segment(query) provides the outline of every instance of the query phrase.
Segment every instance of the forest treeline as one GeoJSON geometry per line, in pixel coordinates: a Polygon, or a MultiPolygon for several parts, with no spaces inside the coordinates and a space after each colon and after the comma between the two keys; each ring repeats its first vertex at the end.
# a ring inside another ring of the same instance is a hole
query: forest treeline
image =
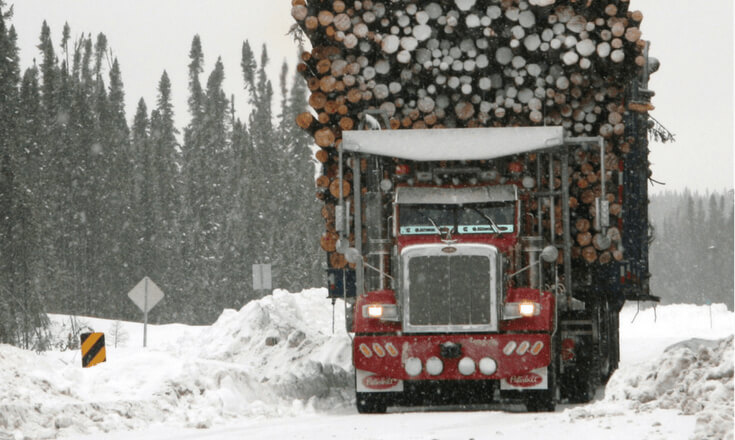
{"type": "Polygon", "coordinates": [[[649,218],[653,227],[653,241],[649,251],[650,269],[652,274],[651,285],[652,294],[662,297],[662,304],[681,303],[701,304],[716,303],[726,303],[729,310],[733,310],[734,293],[733,288],[734,279],[733,242],[734,227],[733,220],[733,190],[701,194],[688,191],[681,192],[664,192],[651,197],[649,208],[649,218]]]}
{"type": "MultiPolygon", "coordinates": [[[[68,25],[56,40],[45,22],[40,29],[37,64],[22,71],[10,12],[0,0],[0,342],[30,347],[43,340],[45,313],[89,315],[114,319],[140,319],[140,312],[125,294],[144,276],[150,276],[167,295],[150,315],[153,322],[210,323],[227,307],[239,307],[259,295],[252,290],[252,263],[270,262],[273,266],[273,287],[295,290],[324,285],[323,260],[315,232],[322,229],[314,188],[314,169],[309,136],[292,122],[307,106],[306,84],[284,64],[275,91],[265,71],[269,61],[265,46],[258,58],[247,41],[242,45],[242,78],[252,111],[243,122],[235,113],[232,100],[223,89],[224,67],[219,59],[205,80],[203,44],[195,35],[189,55],[188,110],[190,120],[180,133],[175,125],[169,76],[164,71],[159,79],[156,103],[139,102],[133,118],[126,117],[122,71],[103,34],[72,39],[68,25]]],[[[733,310],[733,191],[703,195],[688,192],[653,195],[650,207],[654,238],[650,251],[652,294],[662,296],[662,303],[725,303],[733,310]]]]}
{"type": "Polygon", "coordinates": [[[223,89],[224,67],[220,59],[204,78],[204,54],[199,36],[193,38],[188,62],[188,112],[191,118],[181,133],[175,127],[169,76],[164,70],[159,80],[156,103],[139,102],[130,126],[127,121],[122,71],[103,34],[72,39],[68,25],[56,39],[44,21],[39,38],[37,64],[21,71],[12,14],[0,1],[0,342],[32,347],[47,312],[138,320],[140,312],[125,294],[147,275],[166,293],[165,300],[152,311],[151,320],[162,322],[210,323],[227,307],[239,307],[257,295],[252,289],[252,263],[271,263],[275,288],[298,289],[323,284],[322,257],[313,231],[320,229],[319,206],[315,201],[313,156],[308,135],[293,124],[295,115],[306,110],[306,86],[284,63],[275,93],[265,70],[269,61],[265,45],[258,58],[246,40],[242,47],[242,78],[252,110],[244,122],[235,114],[233,101],[223,89]]]}

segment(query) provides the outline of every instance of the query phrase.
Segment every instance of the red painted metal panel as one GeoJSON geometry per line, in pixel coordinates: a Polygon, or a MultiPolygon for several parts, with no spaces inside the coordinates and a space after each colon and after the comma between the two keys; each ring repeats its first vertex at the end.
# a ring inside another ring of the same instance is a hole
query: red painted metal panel
{"type": "Polygon", "coordinates": [[[445,335],[381,336],[355,336],[353,343],[353,360],[355,368],[372,372],[382,377],[404,380],[460,380],[502,379],[523,374],[535,369],[548,366],[550,362],[550,335],[546,332],[532,334],[505,334],[483,335],[459,334],[445,335]],[[441,357],[441,345],[448,342],[461,345],[462,354],[459,358],[447,359],[441,357]],[[534,356],[529,348],[524,354],[518,354],[517,347],[511,354],[504,354],[503,349],[512,341],[518,347],[522,345],[532,347],[540,341],[544,346],[534,356]],[[409,376],[404,369],[405,359],[415,357],[420,359],[424,367],[418,376],[409,376]],[[479,361],[484,357],[489,357],[497,361],[497,372],[488,376],[479,372],[479,361]],[[440,375],[431,375],[425,370],[426,361],[431,357],[439,357],[445,365],[440,375]],[[467,356],[475,361],[476,368],[474,373],[466,376],[460,373],[458,368],[459,360],[467,356]],[[381,357],[372,347],[377,344],[384,349],[381,357]]]}
{"type": "Polygon", "coordinates": [[[506,302],[521,302],[525,300],[538,303],[541,307],[541,311],[539,315],[531,317],[514,319],[505,321],[501,320],[498,328],[502,331],[551,331],[553,328],[553,321],[555,302],[553,294],[535,289],[527,288],[509,288],[506,298],[506,302]]]}

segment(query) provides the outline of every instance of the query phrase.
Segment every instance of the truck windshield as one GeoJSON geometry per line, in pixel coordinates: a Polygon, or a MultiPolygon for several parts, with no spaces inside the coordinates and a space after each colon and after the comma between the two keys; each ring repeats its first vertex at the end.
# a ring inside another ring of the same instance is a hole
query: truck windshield
{"type": "Polygon", "coordinates": [[[399,233],[403,235],[417,235],[436,234],[437,231],[431,220],[440,228],[450,228],[452,233],[467,234],[485,234],[498,233],[502,234],[514,232],[515,212],[515,203],[488,203],[484,204],[448,205],[401,205],[399,209],[399,233]]]}
{"type": "Polygon", "coordinates": [[[400,233],[406,235],[413,234],[417,235],[424,234],[436,234],[440,233],[436,228],[449,228],[454,231],[454,212],[455,205],[402,205],[400,208],[400,233]]]}

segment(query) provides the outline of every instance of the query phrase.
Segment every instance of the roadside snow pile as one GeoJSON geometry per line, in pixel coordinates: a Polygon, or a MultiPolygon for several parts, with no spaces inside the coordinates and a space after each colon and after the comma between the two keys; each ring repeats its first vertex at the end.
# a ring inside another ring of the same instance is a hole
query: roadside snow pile
{"type": "Polygon", "coordinates": [[[605,402],[627,401],[635,411],[651,411],[657,409],[674,409],[685,415],[697,415],[697,422],[694,439],[725,438],[733,439],[733,336],[719,340],[691,339],[673,345],[667,348],[662,356],[635,368],[622,368],[612,376],[605,391],[605,402]]]}
{"type": "MultiPolygon", "coordinates": [[[[332,309],[324,289],[314,289],[295,294],[279,291],[270,296],[250,303],[238,311],[228,310],[210,327],[197,328],[185,326],[149,326],[149,348],[114,348],[108,344],[107,361],[92,368],[81,369],[79,350],[38,354],[0,344],[0,439],[37,439],[142,428],[156,423],[193,428],[207,428],[224,421],[247,417],[287,416],[351,405],[353,399],[350,348],[350,340],[344,329],[344,314],[336,316],[335,335],[331,334],[332,309]],[[151,339],[158,342],[152,349],[151,339]]],[[[89,319],[102,331],[110,326],[110,321],[89,319]]],[[[138,324],[124,323],[131,333],[139,334],[138,324]]]]}
{"type": "Polygon", "coordinates": [[[351,342],[344,328],[344,310],[340,307],[335,307],[340,313],[335,318],[335,334],[331,334],[331,314],[324,311],[331,311],[323,289],[315,289],[293,294],[278,289],[274,294],[248,304],[239,311],[226,310],[214,324],[200,333],[193,347],[192,354],[200,358],[226,362],[244,366],[258,383],[268,384],[279,397],[306,400],[311,398],[332,399],[342,402],[349,401],[353,379],[351,361],[351,342]]]}
{"type": "Polygon", "coordinates": [[[653,356],[663,353],[666,348],[680,341],[692,338],[711,339],[725,338],[735,333],[735,314],[727,309],[726,304],[713,304],[708,306],[685,304],[676,304],[638,309],[636,302],[626,303],[620,314],[621,364],[631,365],[647,361],[653,356]],[[636,342],[645,339],[643,347],[636,342]]]}

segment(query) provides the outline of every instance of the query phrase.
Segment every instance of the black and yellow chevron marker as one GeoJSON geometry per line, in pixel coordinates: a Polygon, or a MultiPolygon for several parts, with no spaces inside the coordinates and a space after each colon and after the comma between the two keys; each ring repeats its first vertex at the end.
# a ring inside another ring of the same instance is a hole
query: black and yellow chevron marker
{"type": "Polygon", "coordinates": [[[80,335],[81,339],[82,365],[84,368],[93,366],[99,363],[106,361],[106,357],[104,333],[97,332],[95,333],[83,333],[80,335]]]}

